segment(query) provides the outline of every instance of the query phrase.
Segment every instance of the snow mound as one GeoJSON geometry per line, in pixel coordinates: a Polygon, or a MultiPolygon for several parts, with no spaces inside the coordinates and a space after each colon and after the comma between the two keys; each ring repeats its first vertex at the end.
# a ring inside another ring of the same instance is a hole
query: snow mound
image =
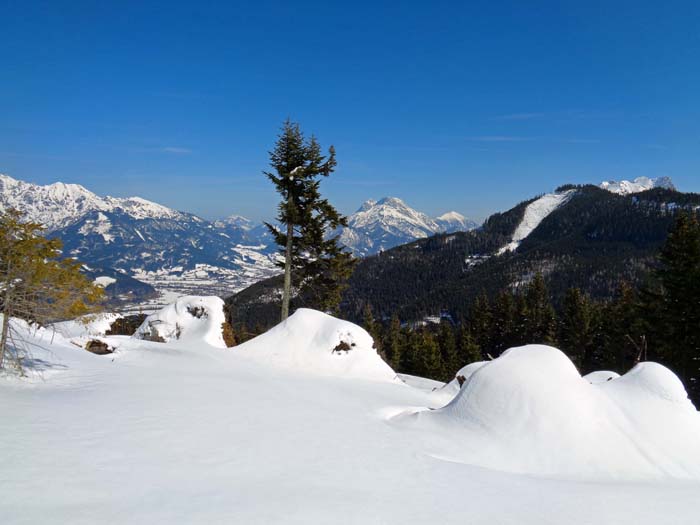
{"type": "Polygon", "coordinates": [[[488,363],[488,361],[476,361],[478,362],[473,362],[463,367],[457,372],[452,380],[440,388],[434,390],[435,398],[443,400],[446,403],[452,400],[460,390],[462,385],[466,383],[475,372],[488,363]]]}
{"type": "Polygon", "coordinates": [[[383,381],[394,381],[397,375],[377,354],[372,337],[363,329],[349,322],[337,319],[324,313],[309,309],[298,309],[293,315],[267,332],[235,348],[236,354],[268,364],[309,373],[330,376],[352,377],[383,381]]]}
{"type": "Polygon", "coordinates": [[[594,384],[603,383],[621,376],[617,373],[612,371],[594,371],[582,377],[590,383],[594,384]]]}
{"type": "Polygon", "coordinates": [[[97,314],[92,314],[84,316],[71,320],[55,323],[50,327],[66,339],[93,336],[104,336],[114,322],[118,319],[124,317],[120,314],[116,313],[101,313],[97,314]]]}
{"type": "Polygon", "coordinates": [[[175,303],[169,304],[157,312],[148,316],[134,334],[133,338],[169,342],[179,341],[185,343],[191,343],[204,342],[215,347],[226,348],[222,332],[222,326],[225,320],[223,299],[213,296],[185,296],[177,299],[175,303]]]}
{"type": "Polygon", "coordinates": [[[529,345],[510,349],[496,359],[481,366],[471,374],[451,403],[441,409],[414,414],[414,418],[434,431],[436,426],[450,443],[438,456],[499,470],[557,477],[596,479],[605,478],[630,479],[675,478],[700,480],[700,416],[688,398],[681,382],[671,371],[656,363],[641,363],[622,377],[599,383],[582,378],[571,361],[558,349],[541,345],[529,345]]]}

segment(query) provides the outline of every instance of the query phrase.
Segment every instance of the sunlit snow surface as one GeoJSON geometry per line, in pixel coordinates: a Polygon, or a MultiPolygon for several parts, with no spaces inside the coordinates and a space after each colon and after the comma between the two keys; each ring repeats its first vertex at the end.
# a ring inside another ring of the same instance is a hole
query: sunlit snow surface
{"type": "MultiPolygon", "coordinates": [[[[390,375],[365,378],[322,364],[344,333],[350,335],[358,350],[370,355],[364,330],[309,310],[280,329],[265,338],[257,356],[255,339],[245,352],[190,341],[190,345],[153,343],[127,337],[107,337],[117,352],[96,357],[48,330],[33,332],[32,341],[42,342],[49,350],[37,349],[30,378],[0,377],[0,523],[34,523],[294,523],[625,524],[697,523],[700,482],[691,479],[697,472],[697,414],[687,402],[674,375],[652,364],[599,386],[582,379],[567,359],[549,347],[524,347],[474,369],[455,399],[444,409],[434,393],[439,384],[409,377],[405,383],[390,375]],[[276,364],[282,353],[299,354],[299,341],[313,357],[276,364]],[[581,458],[599,467],[574,469],[581,458]],[[545,475],[515,474],[513,470],[549,472],[545,475]],[[595,436],[609,430],[611,439],[603,443],[595,436]],[[678,456],[683,453],[685,471],[676,469],[678,456]]],[[[353,350],[336,358],[351,358],[353,350]]]]}
{"type": "Polygon", "coordinates": [[[497,253],[498,255],[515,250],[519,247],[520,243],[534,231],[546,217],[559,207],[570,199],[575,190],[568,190],[568,191],[546,194],[531,203],[526,208],[522,220],[516,228],[513,234],[511,242],[500,249],[497,253]]]}

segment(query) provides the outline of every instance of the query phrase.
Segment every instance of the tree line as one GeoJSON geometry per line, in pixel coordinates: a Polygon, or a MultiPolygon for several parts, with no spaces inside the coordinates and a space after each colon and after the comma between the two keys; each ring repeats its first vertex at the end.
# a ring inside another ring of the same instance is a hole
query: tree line
{"type": "Polygon", "coordinates": [[[369,304],[365,305],[363,325],[375,339],[380,355],[398,372],[447,381],[453,379],[460,368],[472,362],[496,358],[506,349],[527,344],[548,344],[561,349],[584,374],[597,370],[610,370],[623,374],[640,361],[649,360],[664,364],[680,377],[694,402],[700,403],[700,227],[696,214],[680,214],[645,283],[636,287],[622,281],[614,298],[606,300],[595,299],[576,287],[568,288],[557,308],[543,275],[538,272],[528,283],[503,290],[491,299],[483,292],[467,308],[467,316],[456,320],[447,315],[438,322],[403,323],[395,313],[388,321],[376,319],[369,304]]]}

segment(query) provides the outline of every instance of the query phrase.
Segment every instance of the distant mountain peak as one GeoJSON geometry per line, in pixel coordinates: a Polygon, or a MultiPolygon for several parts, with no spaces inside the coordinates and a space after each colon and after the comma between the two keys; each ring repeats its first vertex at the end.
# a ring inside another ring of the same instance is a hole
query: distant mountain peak
{"type": "Polygon", "coordinates": [[[455,211],[452,211],[445,213],[436,218],[439,220],[446,221],[453,221],[455,220],[462,221],[466,219],[466,217],[459,213],[455,211]]]}
{"type": "Polygon", "coordinates": [[[7,175],[0,174],[0,210],[11,208],[24,212],[28,218],[41,223],[50,231],[67,226],[93,211],[106,212],[120,211],[137,219],[146,219],[177,218],[185,215],[175,210],[139,197],[118,198],[114,197],[101,197],[80,185],[57,182],[46,185],[39,185],[15,179],[7,175]]]}
{"type": "Polygon", "coordinates": [[[340,242],[359,256],[370,255],[397,245],[423,238],[439,233],[451,233],[457,231],[465,231],[473,228],[477,225],[457,212],[448,212],[435,219],[422,212],[415,210],[398,197],[386,196],[378,200],[370,199],[364,202],[357,212],[348,217],[348,227],[341,231],[340,242]]]}
{"type": "Polygon", "coordinates": [[[233,214],[215,222],[216,227],[221,227],[230,226],[239,228],[244,231],[249,231],[253,229],[256,225],[253,221],[241,215],[233,214]]]}
{"type": "Polygon", "coordinates": [[[357,212],[365,211],[371,208],[377,204],[377,201],[373,199],[368,199],[358,208],[357,212]]]}
{"type": "Polygon", "coordinates": [[[644,191],[655,188],[663,188],[673,190],[677,190],[670,177],[664,176],[656,178],[651,178],[642,176],[636,178],[632,181],[625,180],[617,181],[607,181],[603,182],[599,185],[601,188],[614,193],[625,195],[644,191]]]}

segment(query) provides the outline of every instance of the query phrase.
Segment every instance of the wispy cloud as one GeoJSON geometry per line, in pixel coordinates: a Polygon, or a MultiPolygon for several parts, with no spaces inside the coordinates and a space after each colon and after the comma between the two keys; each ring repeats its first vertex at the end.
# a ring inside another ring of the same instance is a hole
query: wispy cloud
{"type": "Polygon", "coordinates": [[[192,153],[192,150],[187,148],[179,147],[168,146],[166,147],[159,148],[159,152],[160,151],[164,153],[181,154],[188,154],[192,153]]]}
{"type": "Polygon", "coordinates": [[[598,139],[589,139],[575,138],[571,138],[569,139],[562,139],[561,142],[572,144],[596,144],[602,142],[598,139]]]}
{"type": "Polygon", "coordinates": [[[517,113],[495,116],[497,117],[493,117],[493,120],[504,121],[515,121],[530,120],[540,118],[544,116],[544,113],[538,112],[531,112],[529,113],[517,113]]]}
{"type": "Polygon", "coordinates": [[[508,136],[496,135],[494,136],[483,136],[467,137],[467,140],[479,142],[518,142],[531,141],[535,139],[531,137],[513,136],[508,136]]]}

